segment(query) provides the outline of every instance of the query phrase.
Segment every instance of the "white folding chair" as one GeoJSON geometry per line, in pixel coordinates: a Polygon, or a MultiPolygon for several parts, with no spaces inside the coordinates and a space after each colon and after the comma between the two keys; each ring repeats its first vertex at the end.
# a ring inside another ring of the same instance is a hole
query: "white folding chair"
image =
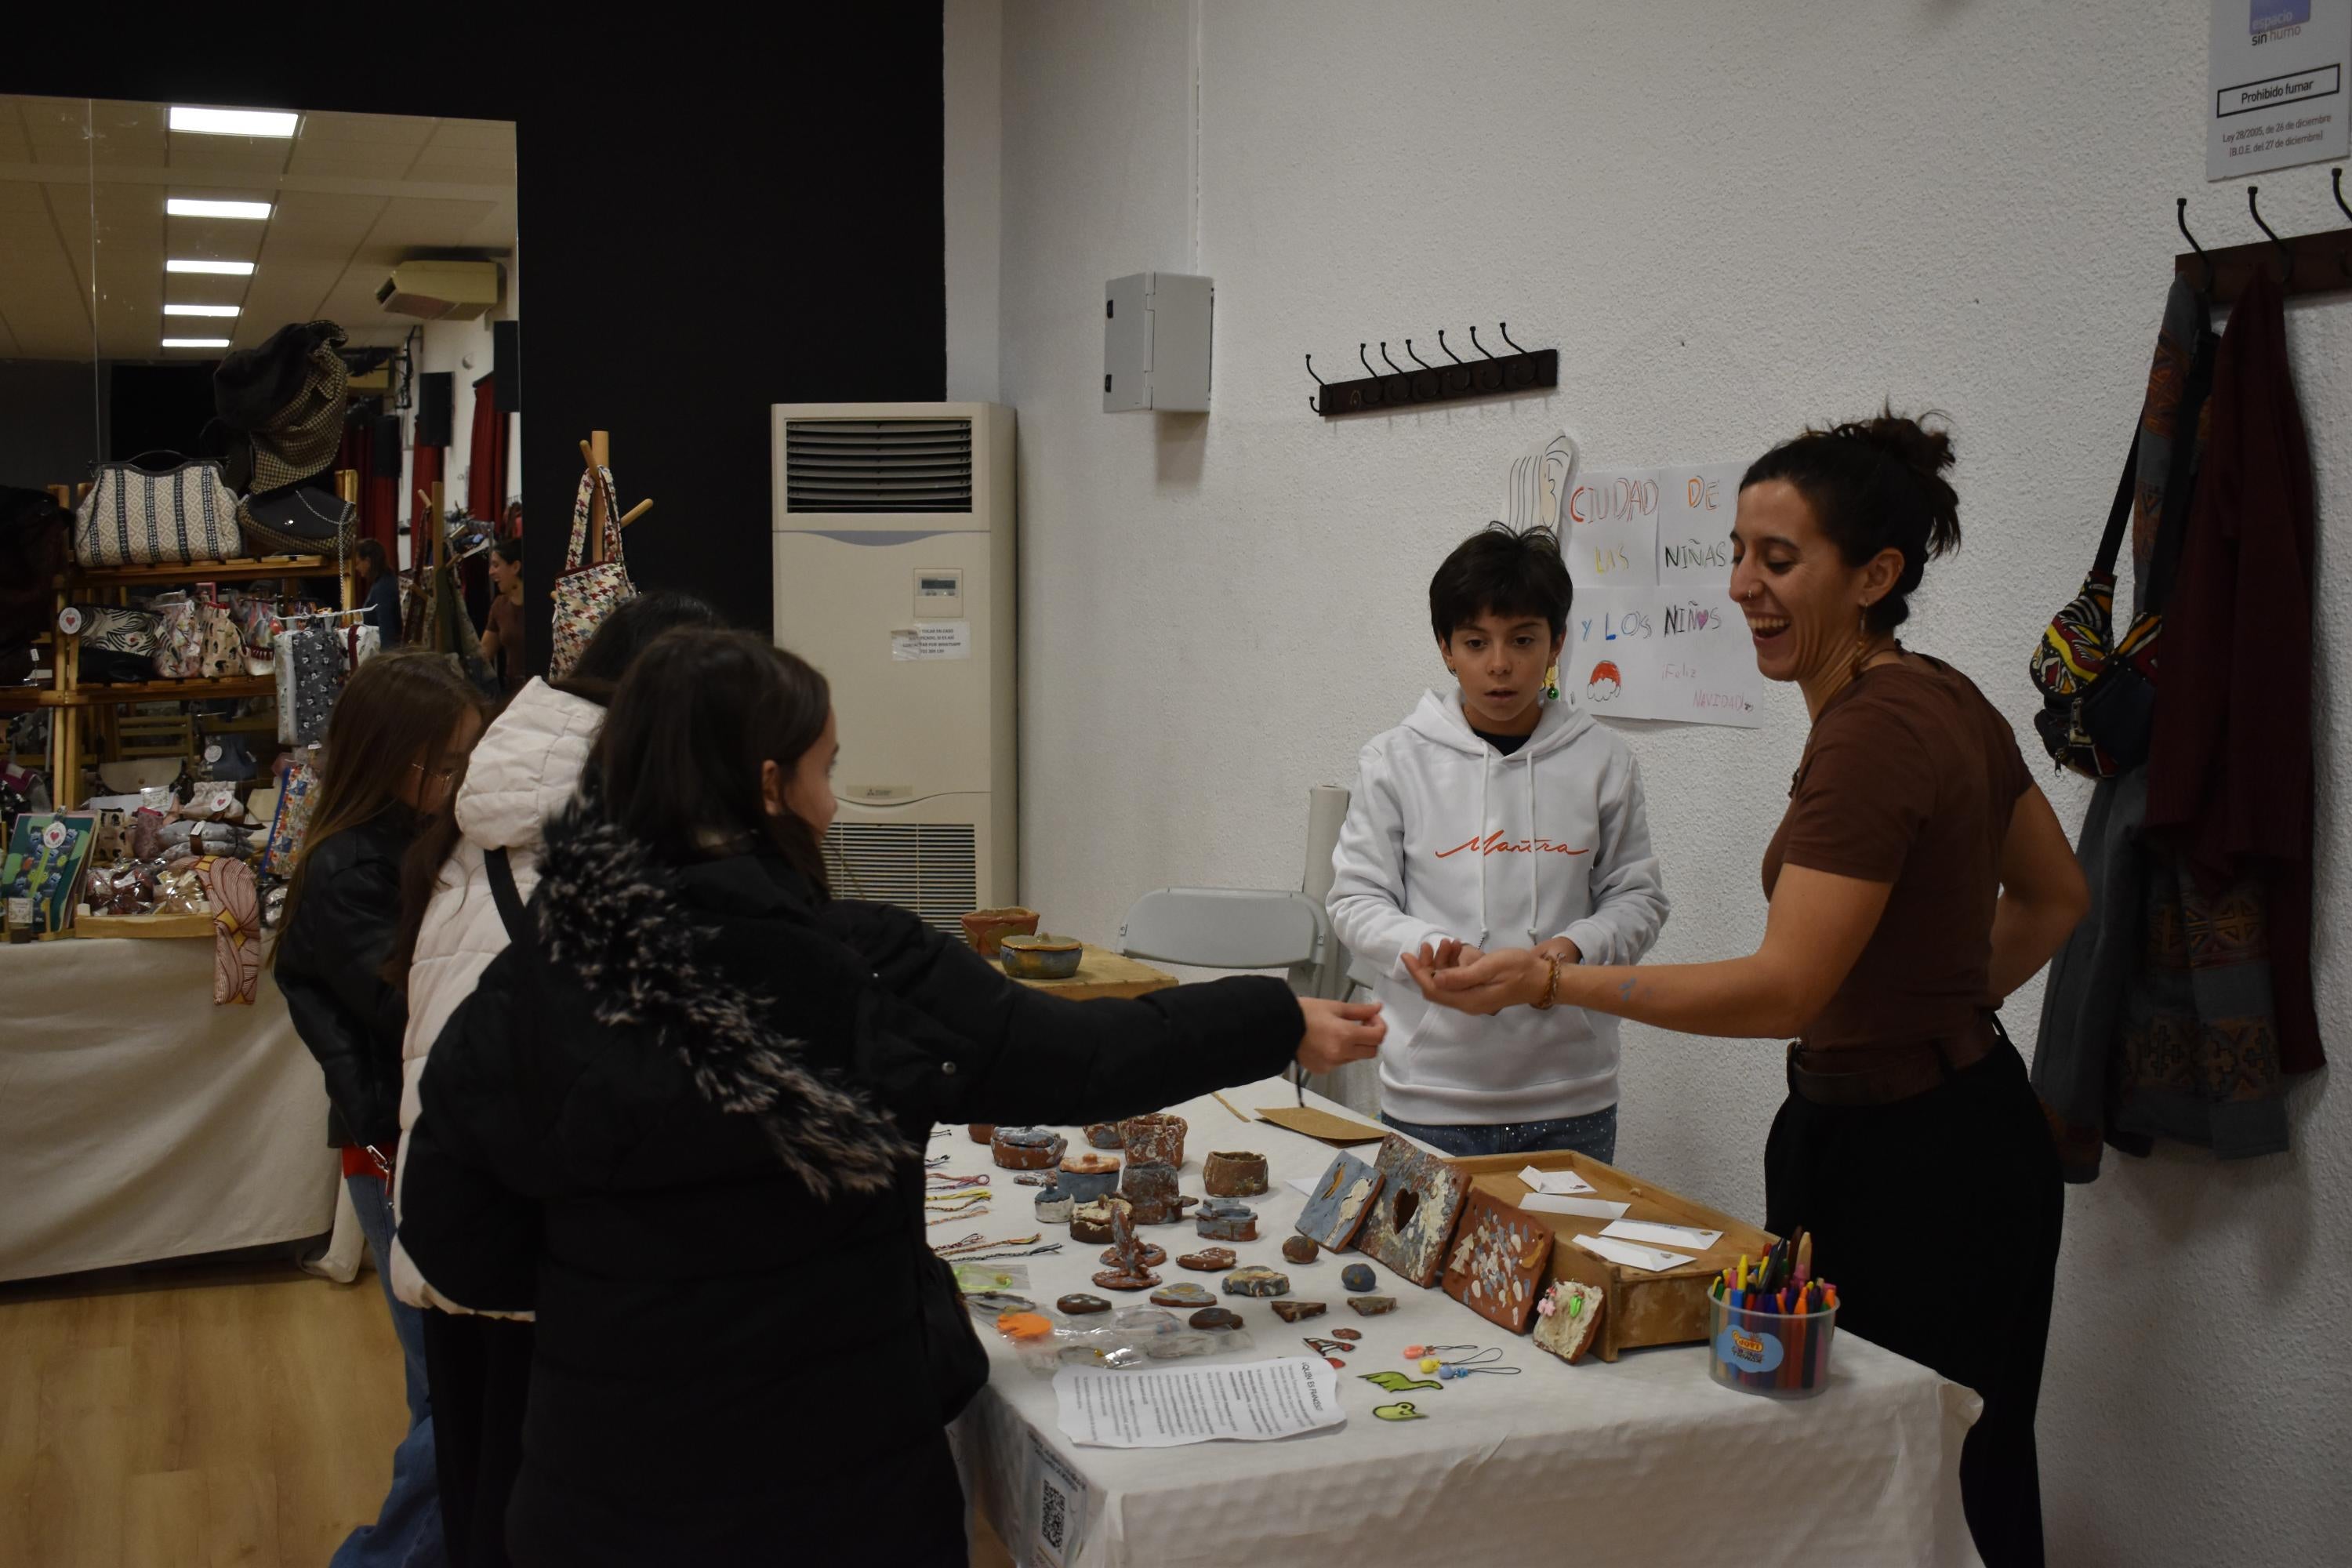
{"type": "Polygon", "coordinates": [[[1323,905],[1299,891],[1221,889],[1160,889],[1144,895],[1129,908],[1118,935],[1118,951],[1128,956],[1200,968],[1228,970],[1286,970],[1294,990],[1304,995],[1317,994],[1334,941],[1323,905]]]}

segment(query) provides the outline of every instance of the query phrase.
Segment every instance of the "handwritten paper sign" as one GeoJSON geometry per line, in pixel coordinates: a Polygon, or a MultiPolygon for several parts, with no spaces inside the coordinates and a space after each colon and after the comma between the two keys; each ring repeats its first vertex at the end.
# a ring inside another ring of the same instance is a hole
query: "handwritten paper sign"
{"type": "Polygon", "coordinates": [[[1731,532],[1743,463],[1721,462],[1634,469],[1580,469],[1566,492],[1558,528],[1576,593],[1570,636],[1560,671],[1564,697],[1600,715],[1753,728],[1761,726],[1762,686],[1744,618],[1729,597],[1731,532]]]}

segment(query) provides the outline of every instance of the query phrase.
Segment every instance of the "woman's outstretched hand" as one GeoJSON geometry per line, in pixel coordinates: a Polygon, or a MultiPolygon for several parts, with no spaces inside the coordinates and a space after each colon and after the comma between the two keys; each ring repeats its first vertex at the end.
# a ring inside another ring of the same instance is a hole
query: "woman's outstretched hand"
{"type": "Polygon", "coordinates": [[[1309,1073],[1328,1073],[1347,1063],[1373,1058],[1387,1031],[1380,1003],[1340,1003],[1314,998],[1300,998],[1299,1005],[1306,1018],[1306,1029],[1297,1052],[1297,1060],[1309,1073]]]}
{"type": "Polygon", "coordinates": [[[1474,1015],[1492,1015],[1512,1005],[1531,1004],[1540,999],[1549,973],[1549,960],[1532,949],[1514,949],[1487,953],[1448,941],[1404,956],[1403,963],[1423,994],[1430,1002],[1474,1015]]]}

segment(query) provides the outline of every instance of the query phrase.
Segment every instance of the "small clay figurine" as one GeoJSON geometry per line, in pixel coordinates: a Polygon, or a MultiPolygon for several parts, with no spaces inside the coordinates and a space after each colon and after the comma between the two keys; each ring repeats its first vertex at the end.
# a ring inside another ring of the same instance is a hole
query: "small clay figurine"
{"type": "Polygon", "coordinates": [[[1318,1243],[1310,1237],[1295,1234],[1285,1240],[1282,1249],[1284,1257],[1292,1263],[1307,1264],[1316,1261],[1321,1252],[1318,1243]]]}
{"type": "Polygon", "coordinates": [[[1269,1191],[1268,1165],[1264,1154],[1248,1152],[1218,1152],[1208,1154],[1202,1163],[1203,1190],[1212,1197],[1244,1197],[1264,1194],[1269,1191]]]}
{"type": "Polygon", "coordinates": [[[1352,1292],[1368,1292],[1375,1288],[1377,1281],[1374,1271],[1369,1264],[1356,1263],[1348,1266],[1342,1272],[1341,1281],[1345,1289],[1352,1292]]]}
{"type": "Polygon", "coordinates": [[[1219,1272],[1234,1267],[1238,1257],[1232,1249],[1221,1247],[1211,1247],[1180,1256],[1177,1262],[1184,1268],[1205,1272],[1219,1272]]]}
{"type": "Polygon", "coordinates": [[[1110,1214],[1115,1265],[1093,1276],[1093,1282],[1099,1288],[1128,1291],[1148,1289],[1160,1284],[1159,1278],[1143,1260],[1141,1246],[1137,1239],[1128,1210],[1123,1205],[1110,1214]]]}
{"type": "Polygon", "coordinates": [[[1327,1304],[1319,1301],[1306,1301],[1292,1300],[1277,1300],[1269,1303],[1272,1309],[1284,1321],[1293,1323],[1322,1315],[1327,1311],[1327,1304]]]}
{"type": "Polygon", "coordinates": [[[1286,1295],[1291,1288],[1288,1276],[1274,1269],[1254,1266],[1234,1270],[1224,1277],[1223,1287],[1225,1294],[1243,1297],[1270,1298],[1286,1295]]]}
{"type": "Polygon", "coordinates": [[[1249,1242],[1256,1240],[1258,1236],[1255,1211],[1247,1205],[1234,1199],[1212,1199],[1202,1205],[1196,1219],[1197,1233],[1202,1239],[1223,1242],[1249,1242]]]}
{"type": "Polygon", "coordinates": [[[1603,1289],[1570,1279],[1554,1281],[1537,1305],[1533,1340],[1537,1345],[1573,1365],[1581,1360],[1594,1343],[1607,1303],[1603,1289]]]}
{"type": "Polygon", "coordinates": [[[1066,1315],[1078,1316],[1105,1312],[1110,1310],[1111,1303],[1103,1298],[1087,1293],[1075,1293],[1060,1297],[1055,1303],[1057,1309],[1066,1315]]]}
{"type": "MultiPolygon", "coordinates": [[[[1139,1242],[1136,1251],[1145,1268],[1157,1268],[1169,1259],[1165,1249],[1154,1244],[1139,1242]]],[[[1107,1266],[1115,1266],[1123,1261],[1118,1249],[1115,1245],[1101,1255],[1101,1261],[1107,1266]]]]}
{"type": "Polygon", "coordinates": [[[1106,1197],[1090,1204],[1076,1206],[1071,1216],[1072,1237],[1075,1241],[1084,1244],[1099,1244],[1114,1240],[1113,1215],[1128,1212],[1129,1207],[1122,1198],[1106,1197]]]}
{"type": "Polygon", "coordinates": [[[1195,1330],[1213,1331],[1226,1331],[1243,1328],[1244,1321],[1238,1313],[1223,1307],[1210,1306],[1194,1312],[1189,1320],[1190,1326],[1195,1330]]]}
{"type": "Polygon", "coordinates": [[[1386,1314],[1394,1310],[1397,1303],[1393,1297],[1383,1295],[1357,1295],[1349,1299],[1348,1305],[1360,1315],[1368,1317],[1386,1314]]]}

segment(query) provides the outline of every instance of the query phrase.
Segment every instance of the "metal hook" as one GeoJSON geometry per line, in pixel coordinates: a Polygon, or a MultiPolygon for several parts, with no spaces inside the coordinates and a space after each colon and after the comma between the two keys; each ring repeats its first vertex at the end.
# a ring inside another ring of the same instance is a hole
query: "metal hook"
{"type": "Polygon", "coordinates": [[[1475,324],[1470,330],[1471,337],[1475,348],[1487,358],[1491,360],[1496,357],[1484,348],[1477,339],[1475,324]]]}
{"type": "Polygon", "coordinates": [[[1423,369],[1433,370],[1434,367],[1421,360],[1417,354],[1413,352],[1412,340],[1408,339],[1403,342],[1409,357],[1423,369]]]}
{"type": "MultiPolygon", "coordinates": [[[[1313,370],[1311,353],[1305,355],[1306,367],[1311,377],[1317,381],[1319,387],[1328,384],[1313,370]]],[[[1321,413],[1318,396],[1309,396],[1310,408],[1318,414],[1321,413]]]]}
{"type": "Polygon", "coordinates": [[[2185,219],[2186,197],[2179,197],[2176,205],[2176,219],[2180,232],[2202,264],[2205,279],[2199,291],[2210,297],[2213,289],[2214,280],[2213,264],[2193,235],[2187,227],[2185,219]]]}
{"type": "Polygon", "coordinates": [[[1365,354],[1366,343],[1360,342],[1360,359],[1363,363],[1369,376],[1377,380],[1380,374],[1378,371],[1370,365],[1368,358],[1365,354]]]}
{"type": "Polygon", "coordinates": [[[1445,342],[1445,336],[1444,329],[1439,331],[1438,337],[1442,352],[1446,353],[1451,360],[1457,364],[1465,363],[1454,355],[1445,342]]]}
{"type": "Polygon", "coordinates": [[[1391,371],[1395,374],[1401,375],[1404,374],[1401,367],[1396,366],[1387,353],[1385,341],[1381,341],[1380,345],[1382,351],[1384,363],[1388,363],[1391,371]]]}
{"type": "Polygon", "coordinates": [[[2291,285],[2294,256],[2282,239],[2260,216],[2256,200],[2259,187],[2250,184],[2247,188],[2250,213],[2254,222],[2279,250],[2283,264],[2282,287],[2291,285]]]}
{"type": "Polygon", "coordinates": [[[1516,352],[1523,353],[1527,352],[1508,337],[1507,322],[1498,322],[1498,330],[1505,340],[1516,352]]]}

